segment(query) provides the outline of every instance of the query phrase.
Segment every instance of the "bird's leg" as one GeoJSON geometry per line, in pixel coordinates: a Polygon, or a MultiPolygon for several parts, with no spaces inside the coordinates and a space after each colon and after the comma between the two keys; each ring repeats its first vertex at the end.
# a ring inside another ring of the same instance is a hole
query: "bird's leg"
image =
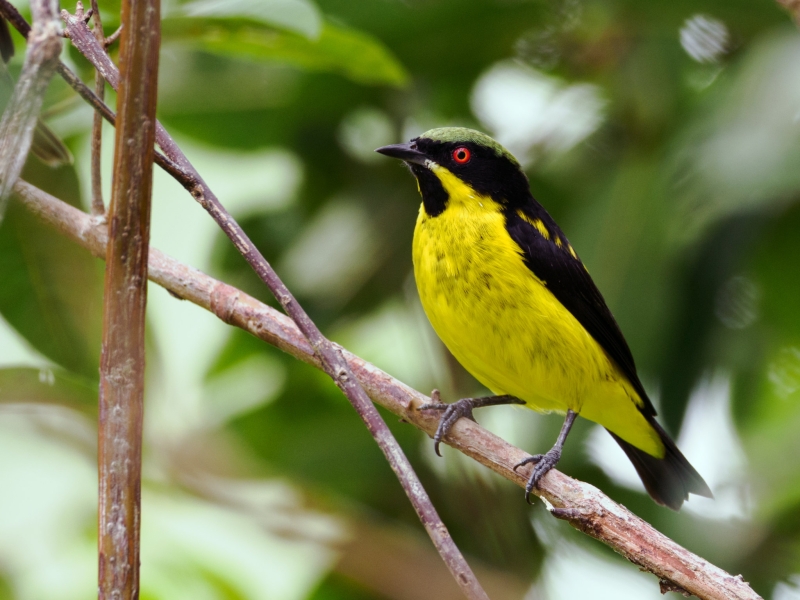
{"type": "Polygon", "coordinates": [[[539,482],[544,475],[557,464],[561,457],[563,446],[577,415],[574,411],[568,409],[566,417],[556,442],[552,448],[545,454],[539,454],[531,456],[523,460],[514,466],[513,470],[515,471],[520,467],[530,463],[537,463],[526,485],[525,496],[526,501],[531,504],[530,496],[533,489],[539,482]]]}
{"type": "Polygon", "coordinates": [[[439,446],[444,436],[447,435],[457,420],[464,417],[474,421],[473,409],[488,406],[511,404],[526,404],[523,400],[510,395],[505,395],[474,398],[464,398],[450,404],[441,403],[439,390],[433,390],[431,397],[432,402],[421,406],[417,410],[433,410],[444,411],[433,439],[436,454],[440,456],[439,446]]]}

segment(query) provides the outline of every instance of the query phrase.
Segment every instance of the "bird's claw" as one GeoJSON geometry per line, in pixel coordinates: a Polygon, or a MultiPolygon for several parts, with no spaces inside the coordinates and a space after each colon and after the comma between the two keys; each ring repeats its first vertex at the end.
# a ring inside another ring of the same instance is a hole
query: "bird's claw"
{"type": "Polygon", "coordinates": [[[528,504],[532,504],[531,499],[532,489],[537,486],[542,477],[558,463],[561,457],[561,449],[555,446],[545,454],[539,454],[528,457],[516,464],[512,469],[516,472],[518,468],[527,464],[536,463],[532,471],[525,488],[525,499],[528,504]]]}
{"type": "Polygon", "coordinates": [[[465,398],[449,404],[442,403],[440,400],[440,395],[438,390],[433,390],[431,397],[432,402],[419,407],[419,410],[433,410],[444,411],[434,436],[434,448],[437,455],[441,457],[439,447],[443,437],[447,435],[454,425],[460,418],[465,417],[474,421],[473,411],[472,398],[465,398]]]}
{"type": "Polygon", "coordinates": [[[537,454],[528,457],[519,462],[513,467],[513,471],[516,472],[518,468],[531,463],[535,463],[541,460],[545,456],[542,454],[537,454]]]}

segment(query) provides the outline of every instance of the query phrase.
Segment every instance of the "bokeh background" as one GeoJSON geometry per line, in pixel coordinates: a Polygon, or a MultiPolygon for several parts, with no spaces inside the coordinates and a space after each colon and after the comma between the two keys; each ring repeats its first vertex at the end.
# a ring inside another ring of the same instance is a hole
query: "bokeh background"
{"type": "MultiPolygon", "coordinates": [[[[483,392],[439,344],[420,309],[411,272],[410,243],[419,201],[412,177],[400,164],[373,153],[374,147],[411,138],[433,126],[462,125],[484,129],[510,148],[526,166],[534,194],[567,232],[622,326],[662,421],[715,491],[716,501],[693,498],[678,515],[649,500],[623,454],[600,428],[582,420],[571,434],[560,469],[595,485],[685,546],[749,582],[767,599],[800,599],[800,34],[788,15],[771,0],[197,0],[190,3],[165,2],[158,116],[327,335],[418,389],[440,388],[447,400],[483,392]]],[[[396,600],[459,597],[383,457],[344,398],[326,377],[154,286],[150,288],[142,530],[142,599],[396,600]]],[[[96,408],[103,266],[11,203],[0,238],[0,599],[82,600],[96,596],[96,408]]],[[[389,415],[388,420],[450,529],[494,599],[659,598],[658,581],[548,514],[542,505],[526,506],[521,490],[448,449],[437,459],[428,438],[389,415]]],[[[156,172],[152,245],[269,303],[268,293],[206,215],[177,184],[156,172]]],[[[73,204],[88,207],[90,111],[60,79],[53,80],[46,103],[46,120],[75,154],[75,165],[52,169],[30,158],[24,177],[73,204]]],[[[480,412],[479,422],[531,453],[551,446],[562,420],[508,406],[480,412]]],[[[107,35],[118,25],[118,3],[100,2],[107,35]]],[[[93,70],[72,48],[63,57],[88,82],[93,70]]],[[[109,188],[113,131],[106,129],[104,184],[109,188]]],[[[16,33],[17,55],[8,68],[18,74],[25,45],[16,33]]]]}

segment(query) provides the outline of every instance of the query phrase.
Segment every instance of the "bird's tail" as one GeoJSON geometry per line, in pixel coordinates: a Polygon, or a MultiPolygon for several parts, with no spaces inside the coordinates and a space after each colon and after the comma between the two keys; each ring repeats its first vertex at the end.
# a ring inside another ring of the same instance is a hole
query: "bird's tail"
{"type": "Polygon", "coordinates": [[[652,417],[647,420],[657,432],[665,447],[665,456],[659,459],[639,449],[610,432],[632,462],[648,493],[658,503],[677,511],[691,493],[706,497],[714,498],[707,484],[679,450],[674,442],[658,423],[652,417]]]}

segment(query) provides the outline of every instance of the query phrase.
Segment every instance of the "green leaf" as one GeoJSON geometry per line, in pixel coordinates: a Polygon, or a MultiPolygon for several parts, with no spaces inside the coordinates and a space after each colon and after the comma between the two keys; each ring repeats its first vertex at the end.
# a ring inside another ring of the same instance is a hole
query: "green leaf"
{"type": "Polygon", "coordinates": [[[322,18],[318,8],[311,2],[307,0],[196,0],[182,6],[182,13],[191,17],[240,17],[253,18],[257,21],[277,26],[281,28],[293,31],[313,39],[317,38],[321,32],[322,18]]]}
{"type": "Polygon", "coordinates": [[[166,19],[162,22],[164,41],[181,42],[214,54],[257,61],[269,61],[286,63],[309,71],[338,73],[358,83],[369,85],[387,85],[401,88],[407,84],[409,77],[403,66],[380,41],[365,33],[325,23],[318,39],[312,40],[295,32],[282,30],[250,18],[175,17],[166,19]]]}
{"type": "MultiPolygon", "coordinates": [[[[37,350],[61,366],[93,380],[97,379],[102,326],[102,272],[100,263],[84,250],[32,215],[19,202],[12,200],[0,233],[0,314],[37,350]]],[[[49,169],[35,160],[29,160],[23,172],[23,178],[73,204],[77,204],[79,195],[77,177],[74,168],[49,169]]]]}

